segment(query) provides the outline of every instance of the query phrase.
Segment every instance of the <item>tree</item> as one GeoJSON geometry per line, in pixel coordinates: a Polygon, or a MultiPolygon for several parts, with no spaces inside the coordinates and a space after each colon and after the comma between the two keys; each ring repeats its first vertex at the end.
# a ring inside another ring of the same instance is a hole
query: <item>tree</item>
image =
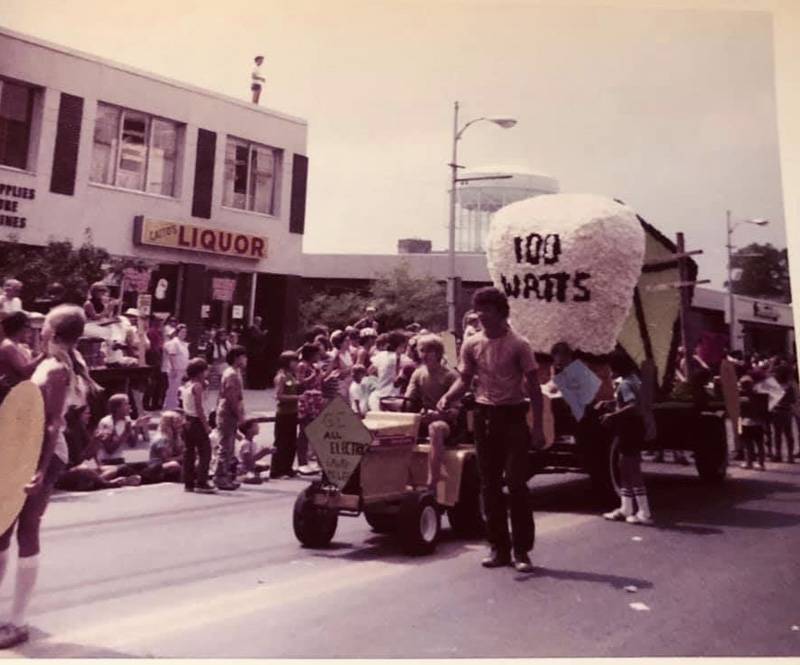
{"type": "Polygon", "coordinates": [[[113,257],[104,249],[93,246],[91,232],[87,229],[83,243],[76,249],[70,240],[52,240],[44,247],[20,244],[15,237],[4,243],[0,255],[0,276],[4,278],[14,277],[23,283],[22,300],[27,308],[31,308],[35,300],[44,296],[48,286],[54,282],[60,282],[65,288],[65,298],[67,302],[82,304],[92,283],[102,280],[109,274],[115,275],[117,282],[125,269],[142,270],[146,268],[141,260],[113,257]]]}
{"type": "Polygon", "coordinates": [[[790,302],[791,298],[787,249],[779,249],[769,244],[760,244],[754,243],[733,252],[731,264],[736,278],[732,284],[734,293],[736,294],[784,302],[790,302]]]}
{"type": "Polygon", "coordinates": [[[315,324],[323,324],[332,329],[341,329],[361,318],[367,305],[373,304],[377,309],[377,318],[382,330],[402,328],[414,321],[431,330],[443,330],[446,326],[446,299],[444,286],[440,284],[431,276],[419,277],[413,276],[407,263],[403,263],[390,272],[377,274],[371,285],[365,290],[329,290],[308,295],[300,301],[300,321],[304,330],[308,330],[315,324]]]}
{"type": "Polygon", "coordinates": [[[416,277],[412,275],[408,264],[404,262],[390,272],[378,275],[371,289],[372,299],[377,308],[379,322],[384,330],[404,327],[410,323],[416,322],[431,330],[441,330],[446,327],[447,317],[446,292],[445,287],[430,276],[416,277]]]}

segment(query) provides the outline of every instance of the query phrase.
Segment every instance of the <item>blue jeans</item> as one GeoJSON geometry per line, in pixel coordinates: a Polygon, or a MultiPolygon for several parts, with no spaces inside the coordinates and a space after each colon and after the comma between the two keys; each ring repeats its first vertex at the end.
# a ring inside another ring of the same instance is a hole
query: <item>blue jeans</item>
{"type": "Polygon", "coordinates": [[[218,447],[217,464],[215,474],[215,483],[222,483],[232,482],[232,467],[234,459],[235,449],[236,434],[238,426],[238,418],[225,415],[221,415],[217,413],[217,425],[220,435],[218,447]]]}

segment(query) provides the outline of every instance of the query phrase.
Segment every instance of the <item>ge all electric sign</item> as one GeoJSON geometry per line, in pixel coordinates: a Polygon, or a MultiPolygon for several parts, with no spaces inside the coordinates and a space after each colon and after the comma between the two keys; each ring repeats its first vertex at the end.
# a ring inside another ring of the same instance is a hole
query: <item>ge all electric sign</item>
{"type": "Polygon", "coordinates": [[[268,238],[228,230],[218,229],[141,216],[137,216],[134,221],[134,244],[182,250],[194,251],[257,260],[267,258],[268,238]]]}

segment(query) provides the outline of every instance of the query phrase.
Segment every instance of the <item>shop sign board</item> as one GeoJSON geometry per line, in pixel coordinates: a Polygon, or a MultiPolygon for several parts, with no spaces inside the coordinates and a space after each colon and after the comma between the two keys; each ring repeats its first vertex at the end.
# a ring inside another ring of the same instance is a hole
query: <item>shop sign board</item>
{"type": "Polygon", "coordinates": [[[757,302],[753,302],[753,315],[758,318],[776,321],[780,319],[780,314],[771,303],[757,302]]]}
{"type": "Polygon", "coordinates": [[[27,225],[27,219],[24,215],[27,202],[35,199],[36,192],[35,189],[17,186],[9,183],[0,182],[0,226],[18,229],[25,229],[27,225]]]}
{"type": "Polygon", "coordinates": [[[224,256],[230,256],[253,260],[267,259],[268,242],[267,238],[229,230],[203,227],[185,223],[142,216],[137,216],[134,221],[134,244],[209,253],[224,256]]]}
{"type": "Polygon", "coordinates": [[[340,396],[336,396],[306,428],[305,433],[315,452],[329,482],[341,490],[345,486],[367,452],[372,441],[372,435],[368,429],[340,396]]]}
{"type": "Polygon", "coordinates": [[[140,319],[151,316],[152,306],[152,296],[149,294],[139,294],[137,300],[137,308],[140,315],[140,319]]]}
{"type": "Polygon", "coordinates": [[[213,277],[212,280],[212,299],[216,301],[229,302],[233,301],[236,284],[236,278],[213,277]]]}

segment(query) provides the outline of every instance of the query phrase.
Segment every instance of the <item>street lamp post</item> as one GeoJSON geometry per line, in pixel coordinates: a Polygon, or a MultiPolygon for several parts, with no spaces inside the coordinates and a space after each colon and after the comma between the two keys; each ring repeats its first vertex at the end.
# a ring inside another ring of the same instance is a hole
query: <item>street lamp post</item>
{"type": "Polygon", "coordinates": [[[508,117],[482,117],[471,120],[459,129],[458,118],[459,104],[457,100],[454,105],[453,135],[451,169],[451,181],[449,215],[449,238],[448,245],[449,265],[447,285],[448,330],[455,332],[457,328],[456,323],[456,281],[455,238],[456,202],[456,188],[459,181],[458,176],[458,166],[457,156],[458,142],[467,128],[478,121],[489,121],[505,129],[513,127],[517,121],[508,117]]]}
{"type": "Polygon", "coordinates": [[[726,210],[726,217],[727,242],[728,302],[729,330],[729,351],[733,350],[736,333],[735,309],[733,287],[732,252],[733,248],[732,241],[732,235],[734,231],[740,224],[745,223],[760,226],[765,226],[770,222],[766,219],[758,218],[741,220],[732,224],[731,210],[726,210]]]}

